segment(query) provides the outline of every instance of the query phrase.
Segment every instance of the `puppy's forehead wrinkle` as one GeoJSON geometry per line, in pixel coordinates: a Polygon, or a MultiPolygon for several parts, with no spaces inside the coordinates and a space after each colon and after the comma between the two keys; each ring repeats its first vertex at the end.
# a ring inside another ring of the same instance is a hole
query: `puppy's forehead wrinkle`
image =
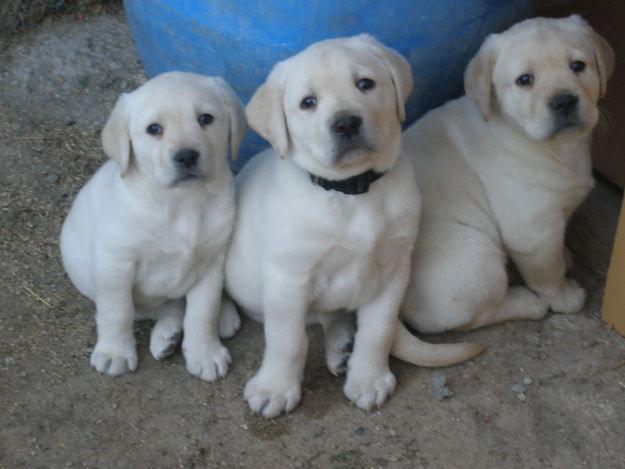
{"type": "Polygon", "coordinates": [[[515,35],[506,35],[502,36],[503,46],[498,61],[508,63],[519,63],[519,57],[526,58],[526,67],[560,67],[568,65],[567,61],[574,60],[589,59],[590,48],[582,34],[569,32],[564,36],[556,31],[543,28],[528,35],[526,31],[515,35]]]}
{"type": "Polygon", "coordinates": [[[288,74],[292,80],[294,75],[306,74],[312,80],[335,75],[356,77],[362,74],[367,75],[377,73],[384,68],[384,64],[374,53],[361,47],[350,46],[344,42],[334,44],[317,44],[288,60],[292,72],[288,74]],[[321,63],[324,67],[318,67],[321,63]]]}

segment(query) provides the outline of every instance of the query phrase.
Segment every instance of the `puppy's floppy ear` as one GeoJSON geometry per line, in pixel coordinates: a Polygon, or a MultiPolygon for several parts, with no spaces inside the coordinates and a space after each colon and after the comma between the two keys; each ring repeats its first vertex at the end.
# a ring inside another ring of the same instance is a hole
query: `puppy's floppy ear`
{"type": "Polygon", "coordinates": [[[240,145],[248,129],[247,121],[245,115],[245,111],[243,105],[238,97],[228,83],[222,77],[216,77],[215,80],[229,114],[229,132],[230,152],[233,161],[237,159],[240,145]]]}
{"type": "Polygon", "coordinates": [[[583,34],[592,45],[593,49],[596,68],[600,79],[600,97],[604,97],[607,90],[607,82],[614,70],[614,52],[612,48],[605,39],[596,32],[583,18],[578,15],[572,15],[568,18],[576,27],[580,28],[583,34]]]}
{"type": "Polygon", "coordinates": [[[284,107],[284,96],[286,77],[286,62],[279,62],[274,67],[263,85],[258,88],[247,105],[245,111],[250,126],[262,137],[272,145],[281,157],[285,156],[289,147],[289,138],[284,107]]]}
{"type": "Polygon", "coordinates": [[[373,52],[388,68],[391,75],[395,91],[397,112],[398,117],[401,123],[405,120],[405,103],[413,90],[413,78],[411,66],[405,58],[400,54],[392,49],[385,46],[371,35],[367,34],[356,35],[356,39],[365,43],[373,52]]]}
{"type": "Polygon", "coordinates": [[[491,34],[486,39],[475,56],[470,61],[464,73],[464,86],[466,95],[476,104],[484,120],[487,121],[490,116],[492,104],[492,79],[493,69],[495,64],[497,51],[495,46],[496,36],[491,34]]]}
{"type": "Polygon", "coordinates": [[[131,145],[130,140],[128,116],[128,109],[129,93],[123,93],[118,99],[101,133],[101,137],[103,148],[108,157],[115,161],[119,165],[121,177],[124,177],[128,170],[130,161],[131,145]]]}

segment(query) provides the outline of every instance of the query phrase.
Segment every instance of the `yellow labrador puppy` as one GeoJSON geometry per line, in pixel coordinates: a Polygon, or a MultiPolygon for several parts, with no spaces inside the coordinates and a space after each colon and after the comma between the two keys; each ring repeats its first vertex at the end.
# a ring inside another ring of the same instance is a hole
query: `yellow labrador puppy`
{"type": "Polygon", "coordinates": [[[306,324],[310,312],[325,327],[327,363],[332,373],[339,373],[353,333],[350,316],[336,312],[357,310],[358,329],[348,367],[344,392],[359,408],[370,409],[383,403],[395,387],[395,378],[389,369],[388,358],[391,348],[408,361],[431,366],[450,364],[470,358],[482,349],[474,344],[431,345],[421,342],[401,328],[400,340],[394,345],[399,309],[410,274],[411,253],[418,230],[419,195],[411,166],[402,154],[401,122],[404,118],[404,103],[412,90],[412,75],[407,61],[368,35],[319,42],[276,66],[245,109],[251,126],[275,147],[256,156],[237,177],[238,203],[236,225],[226,263],[226,288],[231,297],[252,317],[265,322],[266,349],[260,370],[245,386],[245,396],[252,410],[268,418],[293,409],[299,401],[307,347],[306,324]]]}
{"type": "Polygon", "coordinates": [[[605,94],[608,79],[613,70],[613,53],[609,45],[577,15],[564,19],[535,18],[519,23],[503,33],[489,36],[468,66],[465,75],[465,96],[432,111],[405,132],[404,145],[414,164],[423,197],[422,228],[415,248],[412,278],[402,309],[404,319],[421,332],[435,332],[452,329],[474,328],[512,319],[540,319],[550,307],[554,312],[571,313],[579,311],[585,303],[585,291],[574,281],[566,278],[564,235],[568,218],[592,188],[590,138],[599,116],[597,100],[605,94]],[[505,264],[508,257],[515,263],[528,287],[508,287],[505,264]]]}
{"type": "Polygon", "coordinates": [[[173,72],[158,76],[131,93],[120,97],[102,133],[104,150],[110,158],[80,191],[62,228],[61,247],[64,266],[71,279],[80,292],[96,303],[98,339],[90,361],[98,372],[117,375],[136,369],[137,357],[132,320],[149,317],[157,320],[151,334],[150,349],[153,356],[160,359],[172,353],[184,334],[182,345],[188,372],[210,382],[226,374],[230,359],[228,351],[219,341],[218,330],[225,336],[234,335],[240,323],[236,311],[226,302],[220,323],[220,310],[225,255],[235,216],[234,186],[227,162],[228,142],[234,158],[247,127],[242,105],[224,80],[189,73],[173,72]]]}

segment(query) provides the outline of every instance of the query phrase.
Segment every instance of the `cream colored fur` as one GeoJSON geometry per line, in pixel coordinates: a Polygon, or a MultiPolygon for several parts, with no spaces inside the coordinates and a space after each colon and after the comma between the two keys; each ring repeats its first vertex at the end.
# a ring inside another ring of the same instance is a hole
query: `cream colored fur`
{"type": "Polygon", "coordinates": [[[154,78],[133,92],[120,97],[102,133],[103,146],[111,160],[104,164],[80,191],[64,223],[61,236],[61,251],[66,271],[80,292],[95,302],[98,338],[90,362],[100,372],[115,375],[135,370],[138,362],[132,323],[135,319],[152,318],[157,320],[151,335],[150,350],[158,360],[173,352],[184,332],[182,346],[188,372],[210,382],[225,375],[231,357],[219,340],[218,331],[227,336],[235,334],[240,322],[233,305],[225,301],[220,321],[220,311],[225,255],[235,216],[235,191],[227,160],[229,142],[234,158],[247,127],[242,106],[228,85],[222,79],[172,71],[154,78]],[[191,174],[186,173],[173,159],[183,149],[197,150],[199,156],[191,174]],[[153,136],[146,131],[151,124],[160,124],[163,133],[153,136]],[[209,113],[215,119],[207,125],[200,125],[198,117],[209,113]]]}
{"type": "Polygon", "coordinates": [[[404,133],[404,147],[414,166],[423,199],[421,230],[413,256],[412,276],[402,308],[402,318],[422,332],[474,328],[512,319],[540,319],[550,310],[563,313],[577,312],[584,306],[585,290],[565,275],[565,228],[570,216],[592,188],[590,136],[599,116],[597,101],[604,94],[613,66],[613,56],[610,46],[577,15],[564,19],[531,19],[518,24],[503,33],[489,36],[465,72],[465,88],[467,95],[430,112],[404,133]],[[573,95],[579,100],[568,118],[572,123],[565,127],[549,103],[557,95],[573,95]],[[505,267],[509,258],[517,268],[528,286],[509,287],[505,267]],[[516,84],[518,76],[532,74],[533,82],[529,87],[516,84]],[[571,67],[574,61],[584,62],[585,70],[575,72],[571,67]]]}
{"type": "Polygon", "coordinates": [[[256,156],[237,177],[238,216],[226,263],[226,285],[228,293],[253,318],[264,321],[266,348],[259,371],[246,385],[245,396],[252,410],[268,418],[293,409],[299,401],[308,341],[304,326],[313,319],[322,323],[326,336],[327,363],[332,373],[340,372],[340,361],[348,356],[347,343],[354,331],[347,312],[356,310],[358,323],[353,350],[348,362],[345,395],[358,406],[367,410],[382,404],[395,388],[395,379],[387,364],[391,347],[406,359],[426,365],[450,364],[469,358],[481,350],[472,344],[432,345],[420,341],[401,327],[398,342],[394,341],[399,324],[397,317],[410,273],[410,256],[418,229],[419,195],[411,167],[401,150],[401,121],[404,116],[404,103],[411,91],[412,77],[407,61],[368,35],[354,37],[324,41],[275,66],[265,83],[259,88],[246,108],[249,124],[275,147],[256,156]],[[386,174],[372,184],[368,192],[356,196],[325,190],[311,182],[310,174],[334,180],[344,179],[372,169],[386,174]],[[349,114],[362,117],[361,144],[344,152],[332,126],[338,116],[349,114]],[[365,77],[376,84],[369,90],[360,90],[356,84],[365,77]],[[310,108],[301,108],[305,97],[314,97],[317,103],[310,108]]]}

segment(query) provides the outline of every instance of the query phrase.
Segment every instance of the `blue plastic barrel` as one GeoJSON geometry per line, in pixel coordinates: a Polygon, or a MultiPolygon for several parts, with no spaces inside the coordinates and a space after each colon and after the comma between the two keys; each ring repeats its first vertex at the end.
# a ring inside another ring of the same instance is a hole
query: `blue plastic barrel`
{"type": "MultiPolygon", "coordinates": [[[[171,70],[180,70],[212,75],[221,75],[230,83],[243,101],[247,102],[255,90],[264,80],[274,64],[298,52],[310,44],[319,40],[368,32],[387,45],[404,54],[411,64],[414,73],[415,89],[407,105],[407,123],[411,122],[428,110],[462,93],[462,76],[464,68],[487,34],[504,30],[512,24],[531,15],[534,1],[530,0],[242,0],[125,0],[124,4],[135,43],[148,75],[152,76],[171,70]]],[[[256,135],[248,135],[242,147],[238,167],[267,144],[256,135]]]]}

